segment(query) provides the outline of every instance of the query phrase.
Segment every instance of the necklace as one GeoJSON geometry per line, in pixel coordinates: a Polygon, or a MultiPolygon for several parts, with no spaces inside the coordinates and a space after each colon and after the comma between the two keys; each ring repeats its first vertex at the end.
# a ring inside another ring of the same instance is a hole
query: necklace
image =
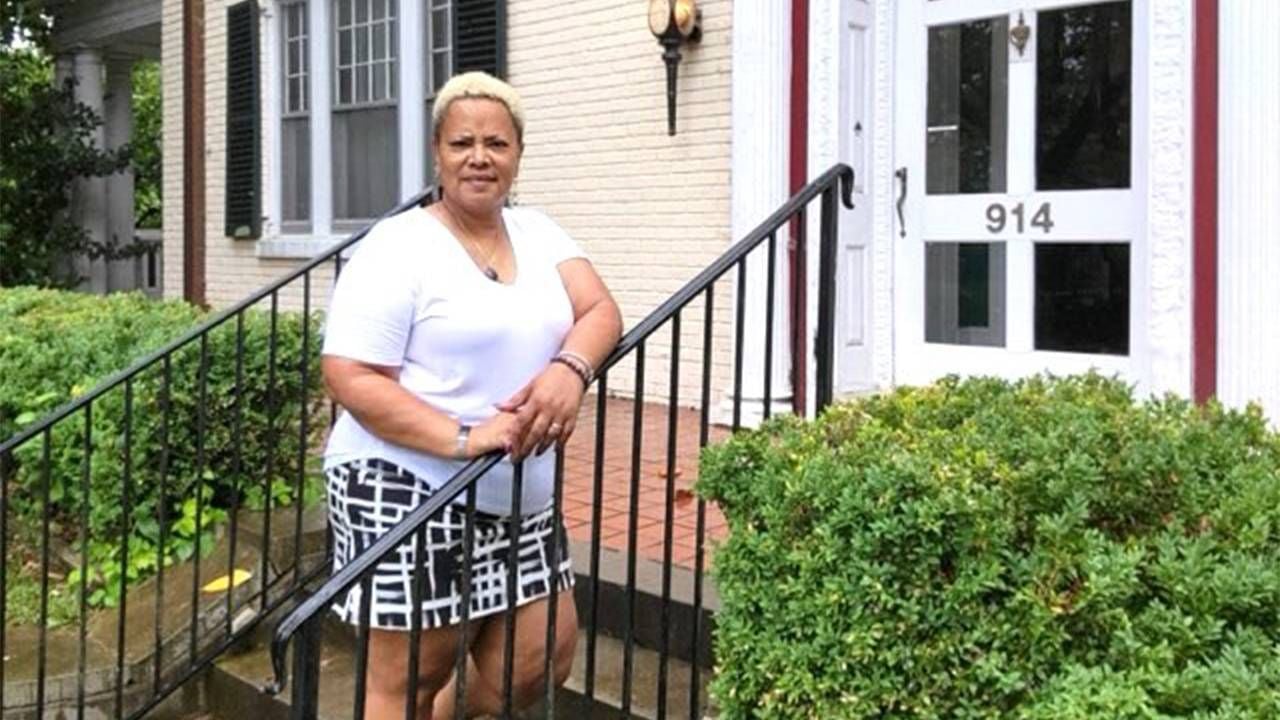
{"type": "MultiPolygon", "coordinates": [[[[490,280],[496,282],[500,281],[498,271],[492,266],[492,261],[501,240],[501,233],[499,239],[493,246],[481,264],[481,272],[490,280]]],[[[483,254],[482,250],[463,225],[446,205],[442,204],[442,208],[448,213],[454,225],[458,227],[463,237],[471,246],[474,250],[473,260],[483,254]]]]}

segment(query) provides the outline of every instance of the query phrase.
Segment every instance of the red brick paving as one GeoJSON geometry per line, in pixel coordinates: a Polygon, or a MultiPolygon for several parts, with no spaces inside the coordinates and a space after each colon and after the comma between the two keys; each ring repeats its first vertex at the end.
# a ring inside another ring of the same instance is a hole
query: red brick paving
{"type": "MultiPolygon", "coordinates": [[[[624,553],[629,549],[630,504],[633,481],[638,489],[636,544],[638,556],[662,561],[665,554],[668,510],[671,518],[672,562],[683,567],[695,567],[698,500],[691,490],[698,474],[700,412],[693,409],[677,409],[675,474],[670,490],[673,501],[668,509],[667,444],[670,411],[667,406],[646,403],[642,410],[641,441],[638,478],[632,478],[633,458],[632,438],[635,402],[612,397],[606,401],[601,513],[601,544],[624,553]]],[[[565,451],[563,515],[567,531],[572,540],[590,542],[593,533],[592,512],[596,501],[594,487],[597,398],[586,397],[576,430],[565,451]]],[[[727,524],[715,503],[706,503],[704,548],[708,550],[727,535],[727,524]]],[[[730,435],[726,427],[710,426],[709,443],[717,443],[730,435]]]]}

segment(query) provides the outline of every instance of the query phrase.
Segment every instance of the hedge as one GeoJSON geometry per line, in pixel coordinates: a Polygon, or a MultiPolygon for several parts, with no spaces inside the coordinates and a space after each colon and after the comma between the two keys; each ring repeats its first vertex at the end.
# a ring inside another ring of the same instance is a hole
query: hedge
{"type": "Polygon", "coordinates": [[[1280,718],[1280,441],[1256,406],[1240,412],[1168,397],[1138,402],[1119,381],[1091,375],[1018,381],[948,379],[932,387],[909,388],[834,407],[812,424],[784,417],[705,452],[698,490],[724,508],[731,532],[713,562],[723,606],[716,624],[717,674],[711,689],[726,718],[1024,718],[1030,720],[1104,718],[1280,718]]]}
{"type": "MultiPolygon", "coordinates": [[[[306,358],[310,381],[304,392],[300,373],[303,319],[298,313],[281,313],[276,320],[276,372],[272,378],[269,344],[272,331],[269,313],[255,310],[244,315],[240,404],[235,403],[237,323],[233,318],[208,334],[204,398],[200,391],[201,347],[197,341],[171,356],[169,392],[164,392],[164,364],[156,363],[131,382],[132,417],[127,489],[125,482],[125,389],[122,385],[93,401],[88,493],[84,488],[84,415],[79,412],[56,424],[51,431],[49,487],[54,539],[72,555],[80,553],[80,530],[87,518],[92,605],[113,605],[119,592],[120,565],[127,535],[130,582],[146,577],[158,569],[162,515],[166,526],[166,562],[188,558],[197,548],[195,532],[197,492],[202,502],[200,551],[210,551],[215,530],[230,506],[262,507],[269,492],[277,505],[292,503],[298,482],[300,445],[314,443],[328,416],[314,422],[307,438],[300,437],[299,418],[304,402],[313,407],[321,397],[318,367],[318,320],[311,318],[311,354],[306,358]],[[131,512],[125,514],[126,489],[131,512]]],[[[133,293],[102,296],[25,288],[0,290],[0,437],[6,437],[197,325],[207,314],[179,301],[154,301],[133,293]]],[[[43,507],[42,436],[37,436],[14,452],[15,469],[10,494],[11,527],[20,546],[32,547],[43,507]]],[[[67,581],[74,585],[79,575],[73,564],[67,581]]]]}

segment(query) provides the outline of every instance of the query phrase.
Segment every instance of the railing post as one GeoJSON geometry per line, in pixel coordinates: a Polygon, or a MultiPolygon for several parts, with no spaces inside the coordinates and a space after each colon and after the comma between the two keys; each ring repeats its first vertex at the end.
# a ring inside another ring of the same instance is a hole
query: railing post
{"type": "MultiPolygon", "coordinates": [[[[291,699],[290,720],[317,720],[321,639],[321,623],[323,616],[319,615],[304,624],[294,636],[293,675],[293,685],[291,699]]],[[[361,677],[357,682],[363,682],[361,677]]]]}
{"type": "Polygon", "coordinates": [[[836,285],[836,274],[838,230],[837,218],[839,183],[834,183],[823,190],[821,198],[818,300],[815,348],[816,375],[815,384],[815,415],[820,413],[832,402],[834,381],[835,313],[837,300],[836,285]]]}

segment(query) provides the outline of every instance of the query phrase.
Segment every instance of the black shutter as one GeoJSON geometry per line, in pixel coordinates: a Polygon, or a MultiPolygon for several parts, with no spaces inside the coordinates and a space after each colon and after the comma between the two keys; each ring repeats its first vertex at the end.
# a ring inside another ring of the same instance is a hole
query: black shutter
{"type": "Polygon", "coordinates": [[[480,69],[503,79],[506,75],[506,0],[455,0],[455,20],[454,64],[456,73],[480,69]]]}
{"type": "Polygon", "coordinates": [[[235,238],[258,238],[261,231],[261,142],[258,7],[256,0],[245,0],[227,8],[226,154],[225,211],[225,234],[235,238]]]}

